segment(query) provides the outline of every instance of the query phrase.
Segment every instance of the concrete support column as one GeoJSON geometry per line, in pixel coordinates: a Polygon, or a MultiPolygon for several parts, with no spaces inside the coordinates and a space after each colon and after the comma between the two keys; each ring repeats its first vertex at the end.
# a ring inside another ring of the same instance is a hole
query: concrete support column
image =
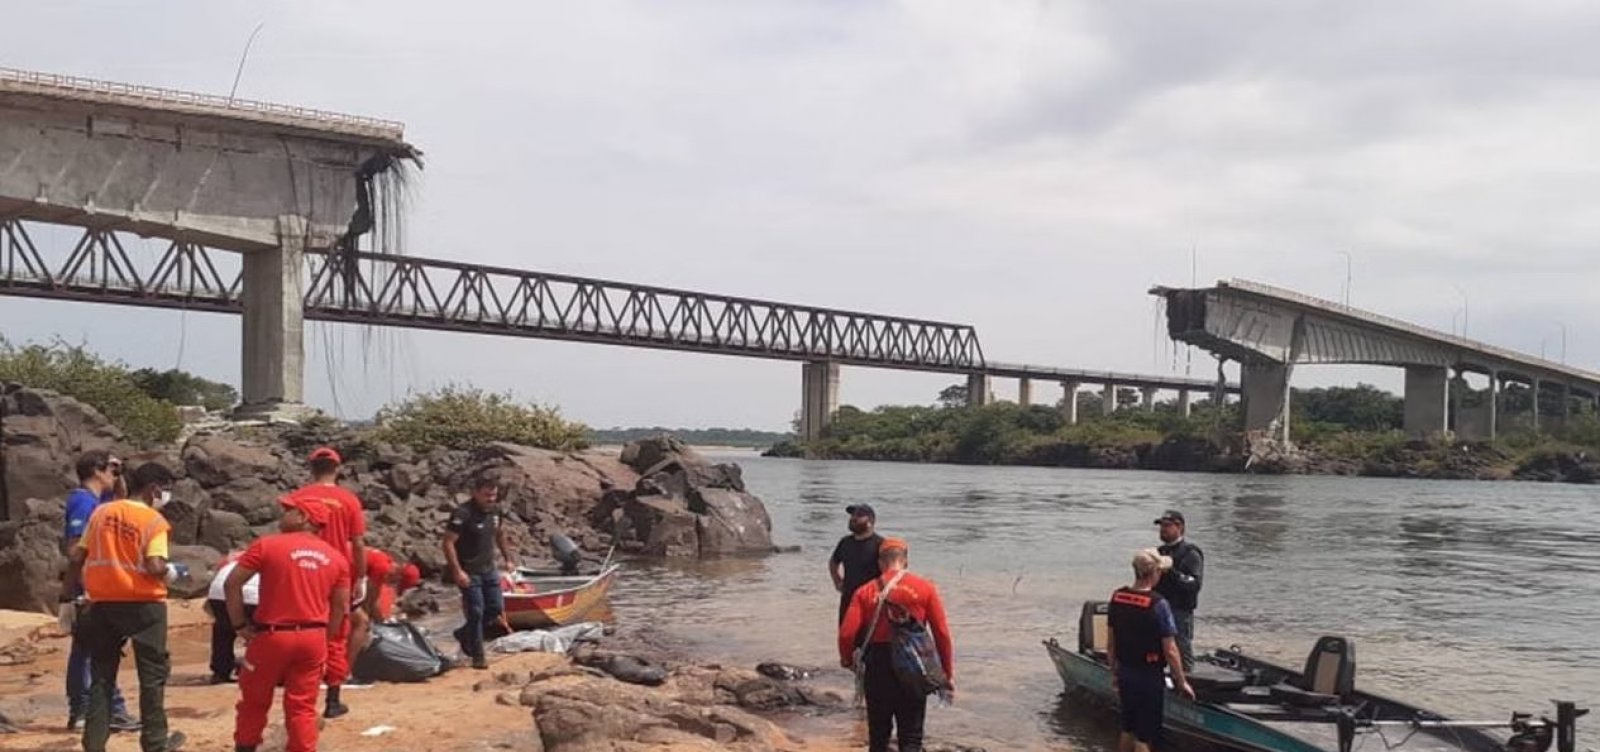
{"type": "Polygon", "coordinates": [[[1153,387],[1145,387],[1141,389],[1141,406],[1144,412],[1149,413],[1154,412],[1155,406],[1155,396],[1158,390],[1153,387]]]}
{"type": "Polygon", "coordinates": [[[967,406],[976,407],[990,404],[993,400],[990,381],[988,374],[975,373],[968,375],[967,388],[967,406]]]}
{"type": "Polygon", "coordinates": [[[1245,417],[1245,430],[1268,432],[1280,442],[1287,444],[1289,439],[1289,389],[1290,369],[1287,364],[1268,362],[1253,363],[1247,362],[1241,365],[1242,398],[1245,417]]]}
{"type": "Polygon", "coordinates": [[[821,361],[803,363],[802,372],[802,399],[800,437],[806,441],[819,439],[837,411],[838,403],[839,367],[837,363],[821,361]]]}
{"type": "Polygon", "coordinates": [[[296,215],[279,218],[279,247],[272,249],[243,253],[242,298],[243,303],[241,397],[241,410],[270,410],[280,405],[296,405],[304,400],[303,303],[302,276],[305,229],[305,221],[296,215]]]}
{"type": "Polygon", "coordinates": [[[1102,415],[1108,416],[1114,413],[1117,408],[1117,391],[1116,384],[1107,382],[1103,387],[1102,394],[1102,415]]]}
{"type": "Polygon", "coordinates": [[[1538,378],[1534,378],[1531,385],[1532,403],[1532,427],[1534,431],[1540,431],[1541,397],[1541,382],[1538,378]]]}
{"type": "Polygon", "coordinates": [[[1066,425],[1076,425],[1078,421],[1078,393],[1081,383],[1073,381],[1062,382],[1063,394],[1063,400],[1060,408],[1066,425]]]}
{"type": "Polygon", "coordinates": [[[1490,375],[1488,402],[1489,409],[1488,416],[1488,437],[1491,441],[1497,439],[1498,429],[1498,418],[1500,397],[1501,379],[1499,371],[1491,370],[1490,375]]]}
{"type": "Polygon", "coordinates": [[[1448,395],[1449,389],[1448,370],[1442,367],[1424,366],[1410,366],[1405,369],[1404,428],[1411,436],[1426,437],[1448,431],[1448,395]]]}
{"type": "Polygon", "coordinates": [[[1185,389],[1178,392],[1178,408],[1180,415],[1186,418],[1190,417],[1192,413],[1191,394],[1189,390],[1185,389]]]}
{"type": "Polygon", "coordinates": [[[1021,378],[1019,382],[1018,401],[1019,406],[1026,407],[1032,405],[1031,384],[1031,379],[1027,378],[1021,378]]]}

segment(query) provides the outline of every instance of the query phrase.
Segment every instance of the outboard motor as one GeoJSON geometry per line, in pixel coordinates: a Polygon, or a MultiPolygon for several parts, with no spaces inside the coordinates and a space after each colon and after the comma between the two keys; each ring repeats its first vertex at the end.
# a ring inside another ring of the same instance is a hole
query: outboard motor
{"type": "Polygon", "coordinates": [[[582,558],[581,549],[567,536],[558,533],[551,535],[549,541],[552,558],[561,565],[561,574],[566,575],[576,575],[582,558]]]}

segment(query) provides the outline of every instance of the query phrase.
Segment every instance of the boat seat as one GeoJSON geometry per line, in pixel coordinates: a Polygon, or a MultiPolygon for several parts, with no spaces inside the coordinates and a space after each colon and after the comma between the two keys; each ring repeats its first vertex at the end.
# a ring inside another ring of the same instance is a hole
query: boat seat
{"type": "Polygon", "coordinates": [[[1356,663],[1353,643],[1343,637],[1325,636],[1319,639],[1308,656],[1302,676],[1271,687],[1271,698],[1285,704],[1300,707],[1318,707],[1338,704],[1353,693],[1356,663]]]}
{"type": "Polygon", "coordinates": [[[1242,672],[1207,662],[1197,662],[1191,671],[1186,672],[1187,679],[1197,694],[1218,694],[1242,690],[1248,683],[1248,677],[1242,672]]]}
{"type": "Polygon", "coordinates": [[[1078,636],[1079,640],[1078,649],[1081,654],[1102,658],[1106,657],[1109,640],[1109,603],[1102,601],[1084,602],[1080,615],[1078,636]]]}

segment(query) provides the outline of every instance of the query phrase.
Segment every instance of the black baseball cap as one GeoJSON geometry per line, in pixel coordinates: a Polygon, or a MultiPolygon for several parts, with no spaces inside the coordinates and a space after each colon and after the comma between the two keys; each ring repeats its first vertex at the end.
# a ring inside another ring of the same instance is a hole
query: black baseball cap
{"type": "Polygon", "coordinates": [[[1186,525],[1185,517],[1182,512],[1175,510],[1167,510],[1163,515],[1155,520],[1153,524],[1160,524],[1169,521],[1174,522],[1180,525],[1186,525]]]}
{"type": "Polygon", "coordinates": [[[858,516],[864,516],[869,517],[875,520],[876,518],[875,510],[868,504],[857,504],[846,507],[846,511],[853,517],[858,516]]]}

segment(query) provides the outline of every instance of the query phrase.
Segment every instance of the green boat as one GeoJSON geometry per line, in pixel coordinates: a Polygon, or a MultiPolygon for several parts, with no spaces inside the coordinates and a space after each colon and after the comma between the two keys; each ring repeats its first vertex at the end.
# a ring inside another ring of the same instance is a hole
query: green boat
{"type": "MultiPolygon", "coordinates": [[[[1458,721],[1390,698],[1355,689],[1355,645],[1343,637],[1322,637],[1313,647],[1301,672],[1247,656],[1236,648],[1199,656],[1189,678],[1197,696],[1194,702],[1169,689],[1163,730],[1167,741],[1247,752],[1381,752],[1401,747],[1412,752],[1547,752],[1553,743],[1559,752],[1576,752],[1575,720],[1588,712],[1569,702],[1556,702],[1556,719],[1514,712],[1508,721],[1458,721]]],[[[1116,704],[1106,657],[1107,603],[1086,602],[1080,617],[1078,649],[1072,652],[1051,638],[1044,644],[1069,692],[1083,694],[1114,708],[1116,704]]]]}

